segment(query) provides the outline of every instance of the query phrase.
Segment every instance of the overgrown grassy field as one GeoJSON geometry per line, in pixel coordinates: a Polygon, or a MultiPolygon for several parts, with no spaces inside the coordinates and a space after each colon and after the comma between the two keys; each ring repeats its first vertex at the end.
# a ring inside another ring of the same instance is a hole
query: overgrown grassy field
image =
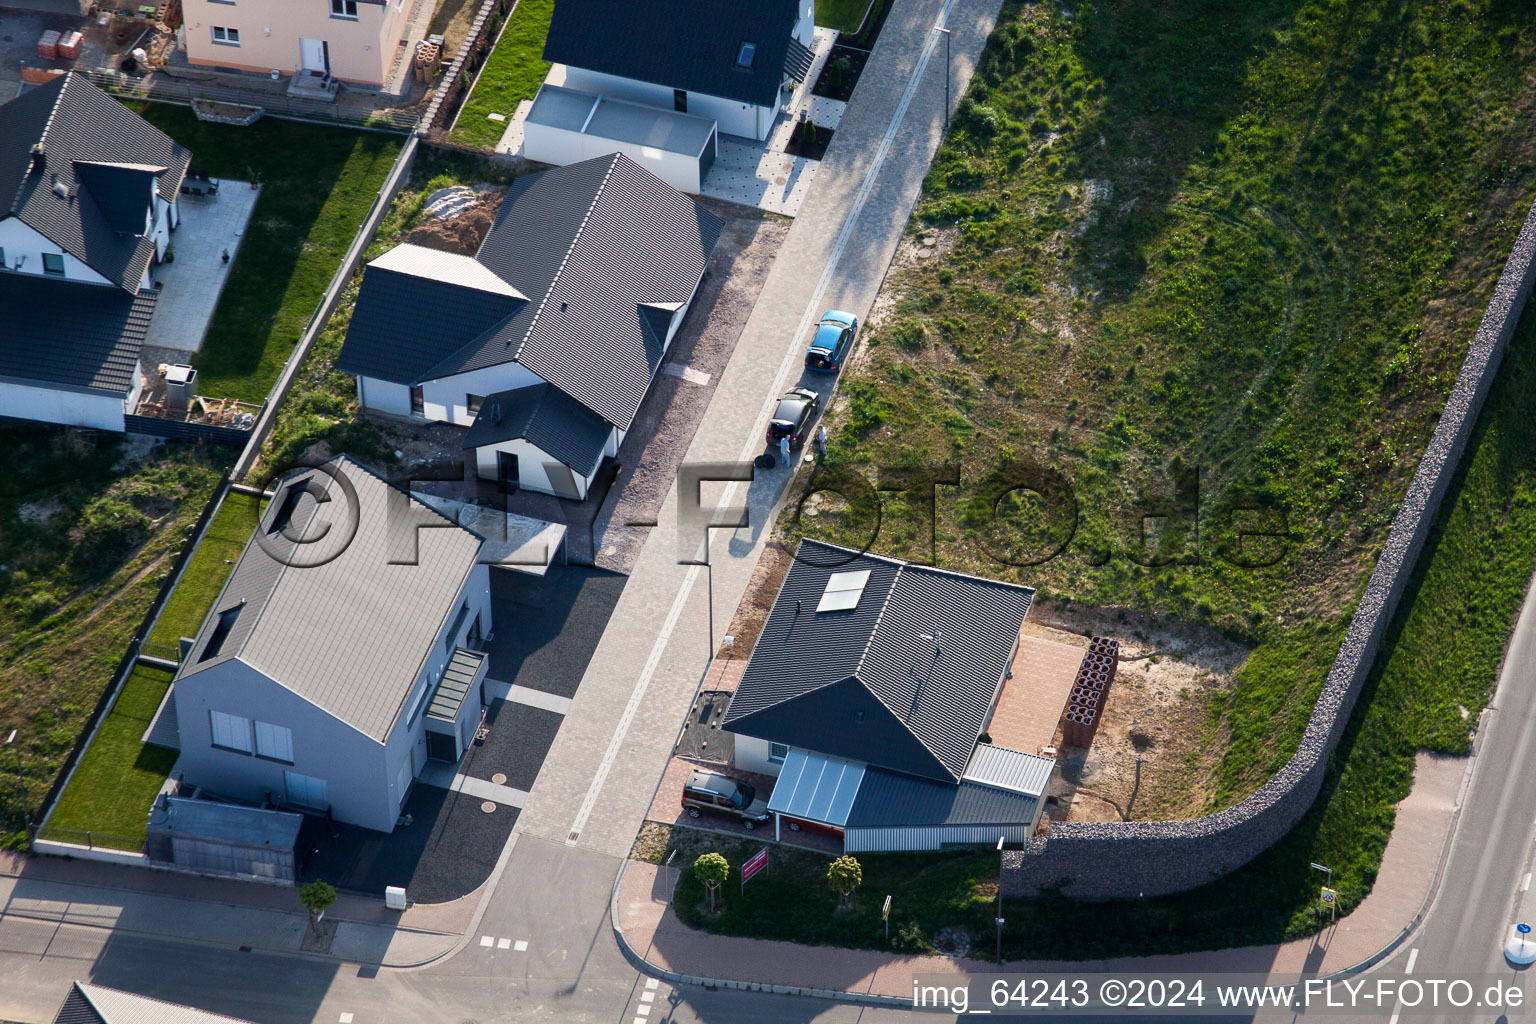
{"type": "MultiPolygon", "coordinates": [[[[1153,954],[1274,942],[1306,935],[1321,925],[1313,861],[1330,865],[1346,914],[1369,892],[1391,831],[1395,804],[1409,793],[1415,749],[1464,750],[1470,725],[1489,695],[1536,559],[1536,313],[1526,313],[1413,578],[1313,809],[1289,835],[1263,856],[1216,883],[1188,893],[1156,899],[1083,903],[1051,899],[1006,902],[1005,955],[1011,958],[1100,958],[1124,954],[1124,936],[1134,936],[1139,953],[1153,954]]],[[[834,897],[825,891],[826,857],[775,849],[775,876],[763,885],[749,883],[744,901],[735,883],[724,887],[725,914],[713,920],[698,909],[703,891],[685,871],[674,898],[680,914],[693,926],[723,933],[885,949],[879,926],[879,901],[894,892],[892,935],[901,950],[924,951],[940,928],[959,925],[984,944],[990,934],[997,865],[995,854],[861,857],[866,879],[853,914],[836,917],[834,897]]],[[[679,861],[686,864],[705,849],[720,849],[735,868],[762,844],[678,829],[679,861]]]]}
{"type": "MultiPolygon", "coordinates": [[[[1229,805],[1253,790],[1289,757],[1532,195],[1527,77],[1536,65],[1536,28],[1517,5],[1502,2],[1166,4],[1008,4],[916,207],[911,233],[930,253],[895,272],[831,415],[833,469],[958,463],[962,485],[940,491],[936,549],[940,564],[1031,583],[1063,599],[1218,627],[1254,648],[1231,689],[1204,694],[1210,724],[1191,764],[1179,764],[1187,814],[1229,805]],[[1031,463],[1060,472],[1077,498],[1075,508],[1014,493],[993,517],[992,469],[1031,463]],[[1176,493],[1175,479],[1199,471],[1198,498],[1176,493]],[[1142,540],[1142,513],[1173,508],[1172,517],[1151,520],[1142,540]],[[1281,538],[1238,538],[1238,529],[1263,529],[1281,538]]],[[[878,548],[922,557],[928,534],[915,505],[888,494],[878,548]]],[[[1447,750],[1466,749],[1465,728],[1454,702],[1434,701],[1419,726],[1447,750]]],[[[852,516],[821,516],[814,533],[862,541],[852,516]]]]}
{"type": "Polygon", "coordinates": [[[519,0],[494,49],[486,61],[472,91],[463,104],[452,132],[454,140],[469,146],[492,149],[505,130],[506,122],[492,121],[487,115],[499,112],[510,119],[519,101],[533,98],[551,66],[541,58],[554,7],[554,0],[519,0]]]}
{"type": "Polygon", "coordinates": [[[90,831],[92,844],[134,850],[144,840],[149,809],[175,761],[177,752],[144,744],[141,738],[171,683],[171,672],[140,665],[133,670],[59,799],[44,835],[62,842],[85,843],[87,838],[74,833],[90,831]]]}
{"type": "Polygon", "coordinates": [[[199,122],[188,108],[147,102],[133,106],[150,122],[194,152],[194,164],[221,178],[259,181],[263,188],[202,347],[196,358],[200,393],[261,404],[314,312],[402,145],[401,137],[266,118],[247,128],[199,122]]]}
{"type": "MultiPolygon", "coordinates": [[[[252,495],[231,491],[226,495],[174,590],[169,597],[149,638],[151,644],[169,651],[175,651],[181,637],[195,637],[252,533],[259,515],[261,501],[252,495]]],[[[146,653],[164,657],[171,656],[157,649],[146,653]]]]}
{"type": "MultiPolygon", "coordinates": [[[[104,436],[94,445],[57,428],[0,426],[0,736],[16,728],[27,781],[28,806],[35,819],[39,804],[147,610],[163,578],[211,494],[229,454],[226,450],[176,446],[158,449],[143,460],[126,460],[123,442],[104,436]]],[[[21,828],[20,788],[13,767],[0,774],[0,833],[21,828]]]]}

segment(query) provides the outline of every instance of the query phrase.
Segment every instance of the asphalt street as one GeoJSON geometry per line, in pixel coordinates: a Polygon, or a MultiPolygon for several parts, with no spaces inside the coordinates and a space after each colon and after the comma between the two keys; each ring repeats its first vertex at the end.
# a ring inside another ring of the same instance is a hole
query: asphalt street
{"type": "MultiPolygon", "coordinates": [[[[1475,743],[1475,764],[1441,886],[1419,929],[1378,971],[1401,975],[1412,962],[1411,976],[1422,979],[1469,975],[1485,976],[1520,986],[1527,1004],[1536,1000],[1531,969],[1516,970],[1503,958],[1502,947],[1517,919],[1536,925],[1536,902],[1529,887],[1529,873],[1536,869],[1536,704],[1536,590],[1529,591],[1508,650],[1497,689],[1475,743]]],[[[1506,1011],[1481,1007],[1429,1016],[1405,1012],[1395,1005],[1404,1020],[1498,1021],[1506,1011]]]]}

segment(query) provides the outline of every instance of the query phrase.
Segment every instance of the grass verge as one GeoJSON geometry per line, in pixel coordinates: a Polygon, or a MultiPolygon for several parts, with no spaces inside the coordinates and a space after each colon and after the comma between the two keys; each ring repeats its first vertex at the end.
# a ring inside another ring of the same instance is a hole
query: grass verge
{"type": "Polygon", "coordinates": [[[473,89],[462,106],[452,133],[454,140],[470,146],[486,149],[493,148],[507,127],[505,122],[490,120],[489,114],[498,113],[510,118],[520,101],[533,98],[550,67],[541,57],[554,7],[554,0],[520,0],[482,69],[473,89]]]}
{"type": "Polygon", "coordinates": [[[148,642],[158,647],[175,649],[181,637],[195,637],[251,535],[258,517],[260,500],[252,495],[231,491],[227,495],[188,563],[180,581],[166,602],[148,642]]]}
{"type": "Polygon", "coordinates": [[[135,850],[145,837],[147,817],[151,805],[175,761],[176,752],[144,744],[140,739],[169,687],[172,673],[141,665],[134,668],[59,799],[43,837],[65,842],[83,842],[85,837],[73,833],[90,831],[93,844],[135,850]]]}
{"type": "Polygon", "coordinates": [[[145,102],[134,106],[148,121],[194,152],[194,164],[220,178],[259,181],[263,188],[200,351],[195,357],[201,393],[261,404],[315,310],[401,148],[398,136],[266,118],[246,128],[198,121],[189,108],[145,102]]]}

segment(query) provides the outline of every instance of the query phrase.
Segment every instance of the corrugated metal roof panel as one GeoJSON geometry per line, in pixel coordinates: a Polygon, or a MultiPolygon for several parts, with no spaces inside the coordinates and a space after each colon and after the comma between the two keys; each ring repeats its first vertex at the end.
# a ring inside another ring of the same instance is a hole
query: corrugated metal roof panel
{"type": "Polygon", "coordinates": [[[1033,796],[1043,796],[1055,765],[1053,759],[983,743],[977,745],[963,775],[966,780],[1033,796]]]}
{"type": "Polygon", "coordinates": [[[1036,800],[1031,796],[967,782],[953,785],[871,768],[865,775],[858,797],[846,819],[847,828],[1011,824],[1027,823],[1032,821],[1036,800]]]}
{"type": "MultiPolygon", "coordinates": [[[[76,981],[75,986],[97,1015],[94,1019],[102,1024],[250,1024],[246,1021],[101,986],[76,981]]],[[[93,1023],[93,1018],[80,1017],[81,1024],[93,1023]]],[[[59,1022],[67,1020],[61,1016],[59,1022]]]]}
{"type": "Polygon", "coordinates": [[[830,757],[799,749],[791,749],[783,765],[768,804],[769,811],[840,827],[844,824],[855,801],[866,772],[864,765],[841,758],[830,757]]]}

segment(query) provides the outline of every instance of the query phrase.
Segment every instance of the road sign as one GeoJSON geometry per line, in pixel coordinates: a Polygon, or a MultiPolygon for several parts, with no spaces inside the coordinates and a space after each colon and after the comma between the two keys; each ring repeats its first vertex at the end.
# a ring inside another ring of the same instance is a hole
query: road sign
{"type": "Polygon", "coordinates": [[[1524,923],[1520,923],[1515,926],[1517,930],[1521,935],[1529,934],[1532,930],[1531,925],[1524,923]]]}
{"type": "Polygon", "coordinates": [[[741,870],[743,881],[749,880],[768,866],[768,848],[764,848],[747,860],[743,865],[741,870]]]}
{"type": "Polygon", "coordinates": [[[1326,887],[1322,887],[1321,892],[1321,899],[1323,904],[1330,905],[1336,903],[1336,892],[1330,888],[1326,887]]]}
{"type": "Polygon", "coordinates": [[[1325,872],[1330,872],[1329,867],[1313,862],[1309,865],[1312,869],[1325,872]]]}
{"type": "Polygon", "coordinates": [[[892,898],[889,894],[885,899],[882,911],[882,919],[888,921],[891,907],[892,898]]]}

